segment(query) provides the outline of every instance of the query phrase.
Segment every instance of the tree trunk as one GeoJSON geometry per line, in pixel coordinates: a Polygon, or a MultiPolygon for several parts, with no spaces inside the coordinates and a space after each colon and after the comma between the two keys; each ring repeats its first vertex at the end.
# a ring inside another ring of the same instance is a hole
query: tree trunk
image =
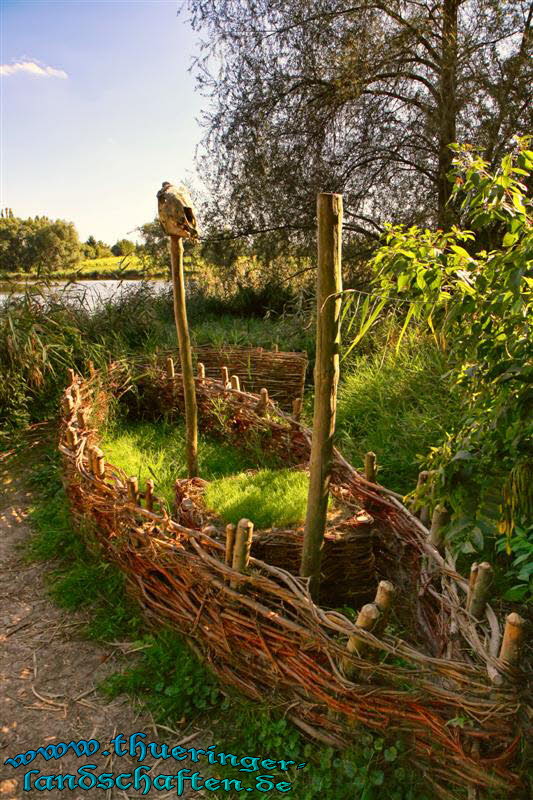
{"type": "Polygon", "coordinates": [[[177,331],[180,355],[184,394],[186,434],[186,453],[189,478],[198,476],[197,441],[197,408],[194,375],[192,361],[192,353],[187,319],[183,263],[183,242],[181,237],[171,235],[170,240],[174,310],[175,322],[177,331]]]}
{"type": "Polygon", "coordinates": [[[448,230],[454,222],[454,214],[448,203],[452,190],[452,186],[447,177],[452,165],[453,154],[448,145],[456,141],[456,128],[457,106],[456,96],[457,66],[457,13],[459,0],[443,0],[442,7],[442,42],[439,96],[439,150],[438,173],[438,226],[444,230],[448,230]]]}
{"type": "Polygon", "coordinates": [[[317,204],[318,231],[317,306],[317,344],[315,368],[315,394],[312,443],[310,462],[310,482],[300,575],[310,578],[310,591],[314,600],[318,600],[323,539],[325,530],[329,493],[339,367],[341,292],[342,288],[341,271],[342,210],[342,195],[322,193],[318,195],[317,204]]]}

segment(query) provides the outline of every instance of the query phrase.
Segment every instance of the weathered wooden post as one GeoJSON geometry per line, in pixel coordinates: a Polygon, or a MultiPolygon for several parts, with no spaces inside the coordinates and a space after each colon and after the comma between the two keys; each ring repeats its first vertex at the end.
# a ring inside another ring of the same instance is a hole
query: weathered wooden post
{"type": "Polygon", "coordinates": [[[342,222],[342,195],[321,192],[317,199],[318,243],[317,286],[317,343],[315,369],[315,392],[312,441],[310,464],[310,479],[300,575],[310,578],[309,588],[313,599],[318,599],[322,550],[328,504],[339,370],[341,292],[342,288],[341,269],[342,222]]]}
{"type": "MultiPolygon", "coordinates": [[[[253,535],[253,531],[254,527],[252,522],[247,519],[241,519],[237,526],[233,548],[232,565],[233,569],[241,573],[247,568],[249,561],[253,535]]],[[[234,580],[230,582],[230,586],[234,589],[238,587],[238,581],[234,580]]]]}
{"type": "Polygon", "coordinates": [[[365,479],[371,483],[376,483],[376,453],[370,451],[365,454],[364,468],[365,470],[365,479]]]}
{"type": "MultiPolygon", "coordinates": [[[[364,605],[360,610],[356,622],[356,626],[361,629],[368,631],[373,631],[378,623],[380,616],[380,609],[373,603],[364,605]]],[[[347,644],[347,652],[353,654],[355,653],[359,658],[363,657],[369,646],[368,643],[358,636],[356,632],[349,637],[347,644]]],[[[353,678],[357,671],[349,659],[343,659],[341,665],[345,673],[348,678],[353,678]]]]}
{"type": "Polygon", "coordinates": [[[146,480],[145,503],[147,511],[153,511],[154,499],[154,481],[151,479],[146,480]]]}
{"type": "Polygon", "coordinates": [[[198,459],[197,406],[191,347],[187,318],[183,261],[183,238],[195,239],[198,235],[196,221],[188,191],[181,187],[177,188],[165,181],[157,194],[159,219],[163,229],[170,238],[170,246],[174,308],[174,314],[179,346],[184,395],[186,435],[186,452],[189,478],[198,476],[198,459]]]}
{"type": "Polygon", "coordinates": [[[487,562],[483,562],[478,565],[475,578],[467,607],[470,614],[477,620],[481,620],[484,614],[489,592],[491,581],[492,583],[493,571],[492,566],[487,562]]]}
{"type": "Polygon", "coordinates": [[[518,662],[525,631],[525,621],[517,612],[512,612],[506,617],[506,621],[503,639],[499,655],[500,660],[511,666],[515,666],[518,662]]]}

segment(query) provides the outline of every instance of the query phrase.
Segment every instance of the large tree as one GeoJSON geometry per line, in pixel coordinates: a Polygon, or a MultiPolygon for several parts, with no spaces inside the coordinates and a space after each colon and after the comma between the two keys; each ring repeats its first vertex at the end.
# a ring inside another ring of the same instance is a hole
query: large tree
{"type": "Polygon", "coordinates": [[[196,63],[198,81],[212,101],[203,119],[206,130],[200,166],[216,201],[212,209],[218,220],[239,229],[313,226],[314,195],[319,191],[343,192],[349,228],[375,237],[383,220],[434,223],[447,228],[453,220],[448,176],[452,155],[447,145],[458,140],[479,144],[491,165],[497,162],[512,133],[525,133],[531,122],[529,50],[533,3],[526,0],[222,0],[189,0],[193,27],[204,35],[203,51],[196,63]]]}

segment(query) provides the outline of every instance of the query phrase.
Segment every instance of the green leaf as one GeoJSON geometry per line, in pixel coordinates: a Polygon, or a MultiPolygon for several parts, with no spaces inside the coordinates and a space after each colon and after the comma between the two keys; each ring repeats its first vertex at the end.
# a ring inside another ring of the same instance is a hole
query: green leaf
{"type": "Polygon", "coordinates": [[[518,234],[516,233],[508,233],[510,232],[506,233],[503,239],[503,246],[506,247],[511,247],[518,239],[518,234]]]}
{"type": "Polygon", "coordinates": [[[450,249],[462,257],[467,259],[468,260],[472,260],[471,256],[470,255],[465,249],[460,246],[456,245],[451,245],[450,249]]]}

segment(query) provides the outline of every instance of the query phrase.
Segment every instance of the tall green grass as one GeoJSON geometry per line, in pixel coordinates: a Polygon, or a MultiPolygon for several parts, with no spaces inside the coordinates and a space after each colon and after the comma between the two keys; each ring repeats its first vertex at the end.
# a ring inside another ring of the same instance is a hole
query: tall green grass
{"type": "Polygon", "coordinates": [[[406,335],[397,350],[396,337],[384,340],[382,348],[351,360],[345,369],[339,389],[337,425],[339,446],[355,466],[362,466],[365,452],[372,451],[376,452],[379,464],[378,481],[402,493],[410,492],[415,486],[420,463],[431,447],[439,444],[453,425],[460,401],[447,376],[448,366],[445,353],[440,352],[432,339],[416,329],[406,335]]]}
{"type": "MultiPolygon", "coordinates": [[[[152,352],[159,348],[177,347],[171,292],[156,293],[148,283],[140,282],[115,297],[102,303],[93,311],[82,298],[45,297],[37,292],[28,291],[20,298],[12,298],[0,311],[0,428],[19,426],[56,414],[59,394],[64,387],[67,366],[84,371],[88,358],[98,366],[128,354],[152,352]]],[[[223,343],[270,348],[276,342],[283,348],[302,350],[311,346],[310,335],[298,317],[247,318],[232,314],[223,303],[195,294],[189,299],[188,307],[193,343],[219,345],[223,343]]]]}

